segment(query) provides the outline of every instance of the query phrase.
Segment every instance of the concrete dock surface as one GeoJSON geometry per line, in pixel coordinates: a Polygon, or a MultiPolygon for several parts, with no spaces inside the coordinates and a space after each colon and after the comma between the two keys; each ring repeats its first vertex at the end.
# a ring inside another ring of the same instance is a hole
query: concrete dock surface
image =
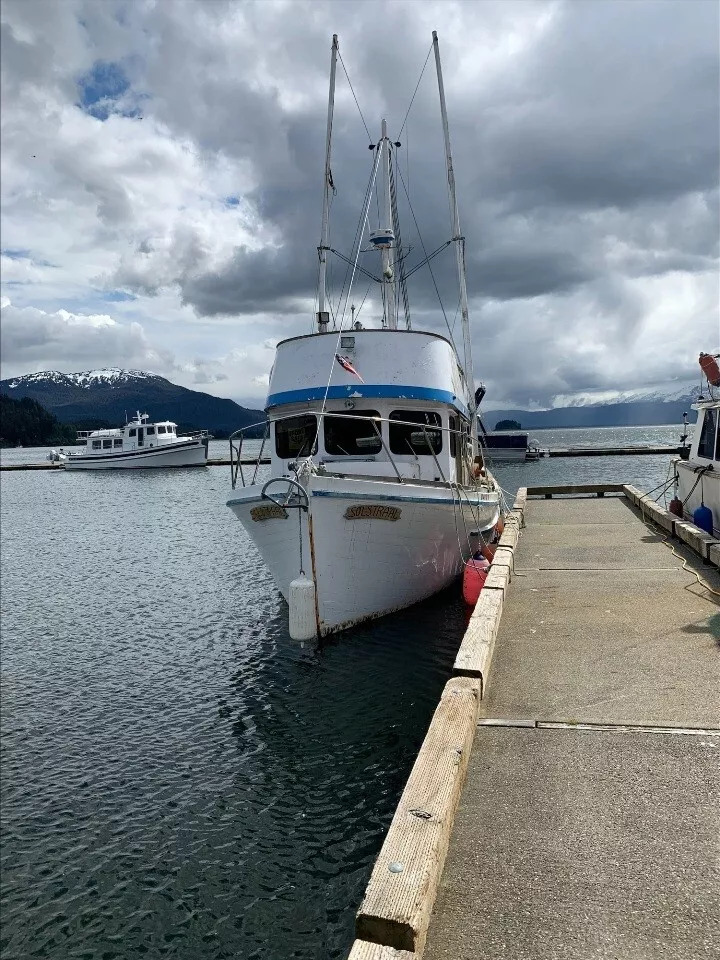
{"type": "Polygon", "coordinates": [[[486,693],[424,951],[424,960],[565,960],[707,960],[720,955],[720,600],[696,581],[693,570],[720,592],[720,574],[674,540],[675,555],[624,497],[528,500],[524,528],[515,556],[515,573],[505,601],[486,693]]]}

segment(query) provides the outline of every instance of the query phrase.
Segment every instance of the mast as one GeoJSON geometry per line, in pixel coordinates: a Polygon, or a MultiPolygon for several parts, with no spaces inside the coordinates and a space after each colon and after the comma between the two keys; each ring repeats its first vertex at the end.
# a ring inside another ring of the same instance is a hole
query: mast
{"type": "Polygon", "coordinates": [[[390,168],[391,160],[390,143],[387,133],[387,122],[383,118],[381,128],[381,140],[384,152],[382,158],[383,190],[383,221],[378,227],[387,230],[390,241],[382,246],[382,273],[383,283],[382,287],[385,321],[389,329],[397,329],[397,315],[395,307],[395,284],[393,258],[394,238],[392,227],[393,221],[390,182],[390,168]]]}
{"type": "Polygon", "coordinates": [[[318,249],[320,265],[319,272],[318,303],[317,319],[319,332],[326,330],[329,322],[329,313],[326,309],[326,275],[329,222],[329,204],[331,184],[331,144],[334,104],[336,68],[338,49],[338,39],[335,33],[332,39],[330,79],[327,121],[326,146],[326,154],[324,172],[323,207],[320,245],[318,249]]]}
{"type": "MultiPolygon", "coordinates": [[[[457,202],[444,88],[437,32],[433,31],[432,35],[438,83],[445,149],[448,185],[452,220],[453,239],[455,246],[460,293],[460,303],[462,322],[464,353],[464,371],[470,411],[474,414],[476,407],[474,396],[474,385],[466,283],[464,238],[461,234],[457,202]]],[[[472,416],[473,425],[476,419],[472,416]]]]}

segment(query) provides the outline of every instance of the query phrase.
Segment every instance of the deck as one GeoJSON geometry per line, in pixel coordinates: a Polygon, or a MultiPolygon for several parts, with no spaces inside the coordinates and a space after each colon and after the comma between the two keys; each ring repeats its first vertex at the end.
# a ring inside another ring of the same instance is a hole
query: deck
{"type": "MultiPolygon", "coordinates": [[[[615,486],[601,496],[552,499],[550,487],[523,504],[525,524],[507,565],[508,576],[474,615],[456,663],[455,693],[460,714],[461,684],[476,684],[477,702],[458,719],[435,718],[375,868],[358,919],[358,936],[406,951],[386,955],[429,960],[550,960],[720,957],[720,915],[717,910],[720,851],[720,599],[698,582],[695,572],[720,594],[720,572],[652,521],[637,491],[622,495],[615,486]],[[442,795],[430,772],[418,783],[422,752],[464,751],[467,718],[477,718],[467,757],[458,761],[454,796],[442,795]],[[404,873],[388,874],[386,857],[408,865],[404,873]],[[424,838],[411,820],[427,813],[424,838]],[[488,627],[498,606],[503,613],[488,627]]],[[[717,545],[708,538],[695,546],[717,563],[717,545]]],[[[692,533],[679,524],[678,531],[690,543],[692,533]]],[[[358,957],[370,947],[355,942],[358,957]]]]}

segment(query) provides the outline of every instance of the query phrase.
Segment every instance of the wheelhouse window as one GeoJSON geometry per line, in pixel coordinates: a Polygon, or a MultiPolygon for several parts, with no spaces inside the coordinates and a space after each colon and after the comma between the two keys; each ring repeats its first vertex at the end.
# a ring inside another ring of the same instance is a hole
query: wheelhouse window
{"type": "Polygon", "coordinates": [[[381,429],[378,411],[371,410],[353,410],[346,416],[325,416],[324,421],[324,441],[326,453],[333,455],[350,455],[377,454],[382,450],[382,442],[376,431],[381,429]],[[358,418],[378,418],[374,426],[371,420],[358,418]]]}
{"type": "Polygon", "coordinates": [[[131,428],[129,431],[129,436],[131,437],[135,437],[136,435],[136,428],[131,428]]]}
{"type": "Polygon", "coordinates": [[[103,449],[111,449],[112,447],[112,439],[104,439],[102,442],[103,449]]]}
{"type": "Polygon", "coordinates": [[[155,426],[149,426],[146,428],[146,432],[148,436],[153,435],[155,435],[155,426]]]}
{"type": "Polygon", "coordinates": [[[95,450],[100,450],[101,448],[101,441],[99,440],[93,440],[92,443],[92,449],[95,450]]]}
{"type": "Polygon", "coordinates": [[[167,433],[172,435],[175,431],[176,424],[171,424],[167,426],[167,433]]]}
{"type": "Polygon", "coordinates": [[[121,438],[117,438],[113,440],[113,444],[114,448],[122,448],[123,442],[121,438]]]}
{"type": "Polygon", "coordinates": [[[157,429],[157,433],[160,434],[165,434],[166,432],[166,427],[164,426],[158,426],[157,429]]]}
{"type": "Polygon", "coordinates": [[[431,455],[431,452],[437,453],[442,450],[441,418],[439,413],[431,411],[403,410],[391,411],[389,429],[390,449],[392,453],[401,454],[431,455]],[[391,421],[405,421],[405,423],[395,423],[391,421]]]}
{"type": "Polygon", "coordinates": [[[277,455],[283,459],[304,456],[317,452],[316,434],[317,430],[317,424],[316,417],[312,415],[303,415],[276,421],[274,425],[275,431],[275,446],[277,455]]]}
{"type": "Polygon", "coordinates": [[[713,459],[714,454],[716,447],[715,439],[717,423],[717,412],[714,408],[705,409],[702,428],[698,446],[698,456],[704,458],[713,459]]]}

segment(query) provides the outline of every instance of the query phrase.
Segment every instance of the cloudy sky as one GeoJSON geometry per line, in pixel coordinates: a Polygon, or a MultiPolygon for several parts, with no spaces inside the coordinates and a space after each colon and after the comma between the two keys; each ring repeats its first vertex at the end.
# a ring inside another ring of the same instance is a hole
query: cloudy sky
{"type": "MultiPolygon", "coordinates": [[[[311,330],[316,288],[331,33],[340,39],[333,161],[332,245],[349,254],[373,158],[345,68],[374,141],[383,115],[402,146],[398,152],[401,217],[410,266],[451,236],[437,92],[432,59],[428,62],[402,135],[400,129],[430,48],[432,28],[440,37],[467,265],[476,378],[487,382],[489,406],[543,407],[649,388],[672,390],[697,379],[697,353],[719,350],[719,11],[716,0],[536,0],[384,0],[259,0],[2,0],[2,375],[13,376],[42,369],[78,371],[107,365],[149,370],[197,389],[261,406],[277,340],[311,330]]],[[[429,272],[424,268],[409,283],[414,326],[448,332],[429,272]]],[[[458,344],[457,288],[452,248],[432,261],[442,304],[458,344]]],[[[367,326],[379,323],[378,290],[359,280],[351,293],[367,326]]],[[[331,273],[331,300],[337,305],[346,267],[336,260],[331,273]]]]}

